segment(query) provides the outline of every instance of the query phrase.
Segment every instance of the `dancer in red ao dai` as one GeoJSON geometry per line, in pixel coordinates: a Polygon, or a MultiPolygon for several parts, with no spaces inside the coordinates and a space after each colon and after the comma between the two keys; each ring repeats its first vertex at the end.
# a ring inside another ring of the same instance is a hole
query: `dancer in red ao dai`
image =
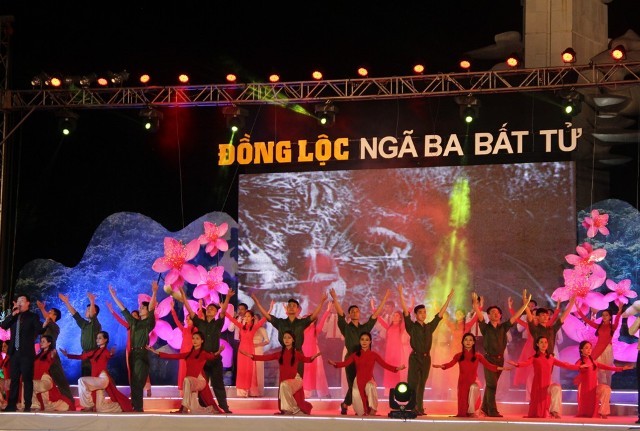
{"type": "Polygon", "coordinates": [[[554,418],[559,419],[561,416],[562,399],[561,387],[558,383],[551,384],[551,373],[554,365],[571,370],[578,370],[582,367],[587,367],[591,365],[585,364],[580,366],[567,363],[556,359],[553,354],[548,352],[549,344],[548,339],[543,336],[539,336],[536,340],[534,347],[537,352],[526,361],[522,362],[508,361],[513,365],[517,367],[522,367],[532,365],[534,372],[529,409],[527,418],[545,418],[549,415],[554,418]]]}
{"type": "Polygon", "coordinates": [[[477,379],[478,365],[481,363],[488,369],[494,372],[510,369],[501,366],[497,366],[487,361],[483,355],[475,351],[475,336],[471,333],[467,333],[463,335],[462,344],[462,351],[456,354],[451,361],[445,364],[437,365],[435,364],[431,367],[446,370],[456,365],[459,365],[459,374],[457,386],[458,411],[456,417],[479,417],[478,410],[480,408],[481,400],[480,388],[477,379]]]}
{"type": "Polygon", "coordinates": [[[206,363],[219,357],[223,349],[223,344],[216,353],[206,352],[202,347],[204,340],[202,334],[198,332],[194,332],[191,336],[192,342],[192,346],[191,351],[172,354],[158,351],[148,346],[146,349],[164,359],[184,360],[186,363],[186,374],[182,383],[183,393],[180,410],[171,413],[222,413],[214,399],[211,389],[207,383],[203,370],[206,363]],[[204,407],[200,405],[199,397],[203,399],[204,407]]]}
{"type": "Polygon", "coordinates": [[[285,330],[282,337],[283,346],[280,352],[274,352],[270,354],[262,355],[256,355],[240,350],[239,353],[248,357],[255,361],[261,361],[278,360],[279,364],[279,412],[275,414],[310,414],[312,406],[309,402],[305,401],[302,378],[298,372],[298,367],[299,363],[307,363],[312,361],[320,355],[320,352],[311,357],[304,356],[301,351],[296,350],[295,336],[292,331],[285,330]]]}
{"type": "Polygon", "coordinates": [[[345,361],[338,362],[329,359],[328,363],[337,368],[346,367],[354,362],[356,369],[356,377],[353,384],[352,401],[354,410],[358,416],[375,416],[378,408],[377,385],[373,377],[373,373],[374,365],[377,363],[386,369],[397,372],[406,368],[404,364],[397,366],[391,365],[386,362],[375,352],[371,351],[371,334],[368,332],[363,332],[360,336],[360,345],[358,349],[347,357],[345,361]]]}
{"type": "Polygon", "coordinates": [[[80,354],[69,354],[65,349],[59,349],[68,359],[89,360],[91,367],[91,375],[82,377],[78,381],[78,386],[79,400],[83,411],[112,412],[131,412],[133,409],[131,402],[123,393],[118,390],[107,370],[107,366],[109,359],[115,354],[114,349],[110,350],[106,349],[109,339],[109,334],[105,331],[100,331],[96,336],[96,340],[97,348],[80,354]],[[105,399],[105,390],[111,399],[111,401],[105,399]]]}
{"type": "Polygon", "coordinates": [[[611,386],[599,382],[598,375],[598,370],[617,371],[629,370],[635,367],[628,365],[621,367],[611,366],[598,362],[593,359],[593,352],[591,343],[585,340],[579,344],[580,358],[575,364],[581,366],[586,364],[587,366],[581,367],[578,375],[575,380],[578,385],[578,417],[599,417],[606,419],[610,413],[611,386]]]}

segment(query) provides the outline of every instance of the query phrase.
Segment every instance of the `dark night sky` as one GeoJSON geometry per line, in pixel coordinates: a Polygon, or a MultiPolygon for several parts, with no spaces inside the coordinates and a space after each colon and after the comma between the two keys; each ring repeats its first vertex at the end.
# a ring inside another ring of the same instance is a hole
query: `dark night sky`
{"type": "MultiPolygon", "coordinates": [[[[323,68],[326,79],[352,77],[359,62],[367,62],[373,77],[409,75],[414,61],[425,61],[428,73],[455,71],[460,53],[492,44],[495,35],[505,31],[522,31],[522,8],[519,0],[443,1],[405,1],[384,3],[331,1],[313,4],[270,2],[250,7],[239,1],[233,7],[221,2],[182,1],[179,8],[162,6],[156,1],[133,1],[122,3],[50,2],[0,1],[0,15],[13,15],[15,19],[11,50],[11,88],[28,88],[31,77],[41,72],[72,74],[127,70],[133,77],[143,72],[151,73],[154,85],[174,85],[177,72],[188,71],[194,84],[222,83],[228,70],[237,71],[241,80],[263,82],[272,70],[279,70],[284,81],[308,80],[313,67],[323,68]]],[[[224,127],[224,119],[217,109],[173,109],[166,113],[161,132],[146,136],[137,126],[137,113],[127,109],[83,111],[76,135],[62,140],[55,131],[55,119],[51,112],[35,112],[14,136],[16,160],[13,182],[18,191],[14,272],[34,258],[51,258],[69,266],[76,265],[95,229],[108,215],[121,211],[141,212],[174,232],[209,211],[224,211],[237,218],[235,170],[217,168],[215,146],[224,127]]],[[[636,0],[614,0],[610,5],[610,37],[617,37],[631,27],[640,33],[640,3],[636,0]]]]}

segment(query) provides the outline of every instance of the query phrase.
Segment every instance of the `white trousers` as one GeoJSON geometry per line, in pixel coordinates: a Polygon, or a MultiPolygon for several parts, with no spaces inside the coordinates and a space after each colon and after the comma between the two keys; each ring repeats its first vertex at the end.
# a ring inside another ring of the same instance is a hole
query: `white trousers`
{"type": "Polygon", "coordinates": [[[187,409],[192,413],[210,413],[214,411],[212,406],[202,407],[199,402],[198,392],[205,388],[207,383],[205,378],[200,374],[197,378],[195,377],[186,376],[183,381],[183,395],[182,404],[183,408],[187,409]]]}
{"type": "Polygon", "coordinates": [[[49,401],[49,392],[54,386],[52,379],[48,374],[43,374],[42,379],[33,381],[33,387],[32,406],[37,407],[41,405],[37,397],[39,393],[42,398],[44,411],[69,411],[69,405],[61,399],[53,402],[49,401]]]}
{"type": "MultiPolygon", "coordinates": [[[[352,395],[352,406],[355,412],[359,416],[365,415],[364,401],[361,396],[358,387],[357,376],[354,380],[352,395]]],[[[368,402],[368,406],[370,409],[377,410],[378,409],[378,405],[377,386],[375,381],[372,378],[365,386],[365,392],[368,402]]]]}
{"type": "Polygon", "coordinates": [[[467,413],[472,414],[476,412],[476,406],[481,396],[480,388],[477,382],[471,385],[469,390],[468,401],[468,409],[467,413]]]}
{"type": "Polygon", "coordinates": [[[82,377],[78,380],[78,386],[79,400],[82,407],[87,408],[95,407],[97,412],[121,412],[122,410],[119,404],[105,398],[105,390],[109,383],[109,375],[104,371],[97,377],[88,376],[82,377]],[[96,401],[94,405],[92,393],[96,393],[96,401]]]}
{"type": "Polygon", "coordinates": [[[300,409],[293,395],[295,393],[303,387],[303,382],[302,377],[298,374],[296,374],[295,378],[282,381],[279,386],[280,408],[282,411],[293,414],[299,413],[300,409]]]}
{"type": "Polygon", "coordinates": [[[554,383],[549,386],[548,391],[550,398],[550,404],[549,411],[558,413],[560,416],[562,413],[562,390],[561,385],[557,384],[558,383],[554,383]]]}

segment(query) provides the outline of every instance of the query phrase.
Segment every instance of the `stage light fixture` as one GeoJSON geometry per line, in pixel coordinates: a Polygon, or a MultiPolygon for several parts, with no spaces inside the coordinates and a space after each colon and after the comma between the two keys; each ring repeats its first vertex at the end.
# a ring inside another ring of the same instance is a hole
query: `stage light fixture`
{"type": "Polygon", "coordinates": [[[97,79],[97,75],[94,73],[90,74],[84,75],[78,77],[78,85],[83,88],[87,88],[91,86],[95,83],[97,79]]]}
{"type": "Polygon", "coordinates": [[[466,58],[461,58],[458,64],[460,68],[461,69],[465,71],[469,71],[471,67],[471,62],[470,60],[466,58]]]}
{"type": "Polygon", "coordinates": [[[144,109],[139,112],[139,115],[142,119],[143,128],[147,131],[152,133],[157,131],[160,127],[160,123],[163,117],[162,113],[151,107],[147,107],[149,108],[144,109]]]}
{"type": "Polygon", "coordinates": [[[567,64],[571,64],[576,62],[577,58],[576,57],[576,53],[574,49],[570,47],[567,47],[561,54],[561,56],[563,63],[567,64]]]}
{"type": "Polygon", "coordinates": [[[58,131],[64,136],[69,136],[75,131],[77,127],[77,123],[79,116],[75,113],[71,111],[67,110],[63,110],[57,114],[58,118],[58,131]]]}
{"type": "Polygon", "coordinates": [[[626,48],[622,45],[621,44],[614,47],[614,48],[610,50],[610,54],[613,60],[617,61],[621,61],[625,60],[627,56],[626,53],[626,48]]]}
{"type": "Polygon", "coordinates": [[[507,66],[512,69],[518,68],[521,64],[521,60],[518,54],[517,53],[513,53],[507,57],[506,62],[507,66]]]}
{"type": "Polygon", "coordinates": [[[115,86],[120,86],[129,79],[129,74],[126,70],[122,70],[124,71],[118,73],[110,72],[107,73],[108,79],[111,84],[115,86]]]}
{"type": "Polygon", "coordinates": [[[104,87],[108,86],[109,82],[108,78],[105,76],[99,76],[96,81],[99,86],[104,87]]]}
{"type": "Polygon", "coordinates": [[[314,111],[319,124],[324,127],[331,127],[335,122],[335,118],[338,108],[329,101],[323,104],[319,104],[314,106],[314,111]]]}
{"type": "Polygon", "coordinates": [[[312,73],[312,78],[315,80],[320,80],[324,77],[323,76],[322,72],[318,70],[314,70],[312,73]]]}
{"type": "Polygon", "coordinates": [[[362,66],[357,69],[357,70],[358,75],[363,78],[368,76],[369,72],[367,68],[362,66]]]}
{"type": "Polygon", "coordinates": [[[409,387],[408,382],[399,382],[396,386],[389,391],[389,404],[390,412],[388,413],[388,417],[406,420],[407,419],[413,419],[418,416],[414,410],[416,406],[415,391],[409,387]]]}
{"type": "Polygon", "coordinates": [[[50,77],[45,73],[43,72],[33,77],[31,81],[31,85],[35,88],[41,88],[45,85],[50,85],[46,82],[50,81],[50,77]]]}
{"type": "Polygon", "coordinates": [[[459,110],[460,118],[464,120],[465,123],[470,124],[474,122],[479,116],[479,114],[481,103],[476,97],[470,95],[468,96],[459,96],[455,97],[455,101],[459,106],[459,110]]]}
{"type": "Polygon", "coordinates": [[[562,109],[564,114],[572,117],[578,115],[581,111],[583,98],[582,94],[574,90],[571,90],[567,92],[559,93],[562,100],[562,109]]]}
{"type": "Polygon", "coordinates": [[[190,79],[188,75],[183,73],[178,76],[178,80],[180,83],[185,85],[189,83],[190,79]]]}
{"type": "Polygon", "coordinates": [[[60,87],[62,84],[62,80],[60,77],[55,76],[51,77],[46,82],[45,80],[45,85],[47,85],[56,88],[60,87]]]}
{"type": "Polygon", "coordinates": [[[269,75],[269,82],[274,83],[276,83],[280,81],[280,75],[277,73],[273,73],[269,75]]]}
{"type": "Polygon", "coordinates": [[[235,75],[236,74],[230,73],[226,75],[226,78],[227,82],[231,83],[235,83],[237,80],[237,76],[235,75]]]}
{"type": "Polygon", "coordinates": [[[139,79],[140,83],[144,85],[148,85],[150,82],[150,75],[148,74],[142,74],[139,79]]]}
{"type": "Polygon", "coordinates": [[[420,63],[418,63],[413,66],[413,72],[416,74],[420,75],[424,73],[426,69],[424,65],[420,63]]]}
{"type": "Polygon", "coordinates": [[[226,123],[228,128],[234,133],[238,133],[244,128],[245,124],[246,117],[248,116],[248,111],[240,107],[234,106],[228,106],[223,108],[223,113],[226,118],[226,123]]]}

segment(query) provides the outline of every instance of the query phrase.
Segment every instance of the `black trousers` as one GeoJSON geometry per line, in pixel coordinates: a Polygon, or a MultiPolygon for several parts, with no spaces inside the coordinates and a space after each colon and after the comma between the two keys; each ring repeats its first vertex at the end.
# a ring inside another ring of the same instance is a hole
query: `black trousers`
{"type": "Polygon", "coordinates": [[[222,358],[219,357],[215,359],[206,362],[203,368],[207,381],[211,384],[213,392],[220,408],[227,411],[229,408],[227,401],[226,391],[224,383],[223,368],[222,358]]]}
{"type": "Polygon", "coordinates": [[[10,378],[11,380],[7,408],[11,409],[15,409],[18,402],[20,384],[23,383],[24,407],[24,411],[30,411],[33,393],[33,384],[34,368],[35,352],[32,345],[31,348],[27,348],[25,352],[17,351],[10,356],[9,362],[10,366],[10,378]]]}

